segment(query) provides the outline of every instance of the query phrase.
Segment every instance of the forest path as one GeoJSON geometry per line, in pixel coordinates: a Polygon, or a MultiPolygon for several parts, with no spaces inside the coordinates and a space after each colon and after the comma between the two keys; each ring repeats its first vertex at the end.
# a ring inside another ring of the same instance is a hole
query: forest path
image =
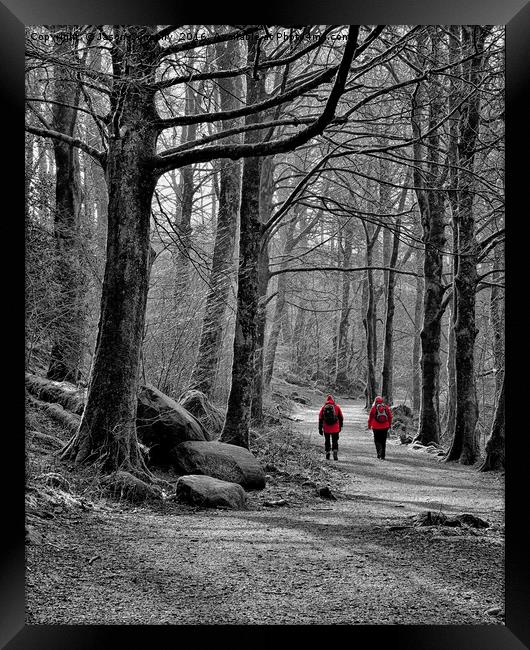
{"type": "MultiPolygon", "coordinates": [[[[355,502],[353,509],[346,500],[335,511],[347,518],[354,516],[357,523],[367,523],[384,520],[388,522],[429,509],[451,514],[468,512],[492,521],[501,522],[504,509],[504,497],[502,484],[497,475],[478,473],[475,469],[457,464],[440,462],[437,457],[422,451],[414,451],[394,438],[387,440],[385,461],[377,460],[372,431],[367,429],[367,415],[360,401],[346,400],[340,402],[344,418],[344,426],[339,438],[339,461],[328,461],[348,474],[348,485],[345,489],[345,498],[355,502]]],[[[323,448],[323,439],[318,433],[317,426],[319,407],[311,408],[298,408],[296,415],[301,421],[296,425],[300,432],[309,436],[311,441],[323,448]]]]}
{"type": "MultiPolygon", "coordinates": [[[[316,500],[306,507],[286,507],[273,509],[155,512],[146,509],[99,511],[83,516],[81,521],[56,528],[53,545],[28,546],[29,573],[27,595],[27,623],[260,624],[500,624],[503,620],[504,581],[502,520],[503,500],[502,478],[495,474],[482,474],[471,468],[440,463],[434,457],[388,441],[386,462],[377,461],[371,433],[366,430],[366,416],[359,402],[341,402],[345,418],[337,465],[344,473],[344,482],[337,501],[316,500]],[[472,512],[495,523],[491,530],[477,532],[462,529],[412,528],[406,515],[442,508],[444,512],[472,512]],[[493,607],[498,613],[485,613],[493,607]]],[[[304,408],[296,414],[303,420],[295,425],[317,445],[324,444],[316,429],[317,408],[304,408]]]]}

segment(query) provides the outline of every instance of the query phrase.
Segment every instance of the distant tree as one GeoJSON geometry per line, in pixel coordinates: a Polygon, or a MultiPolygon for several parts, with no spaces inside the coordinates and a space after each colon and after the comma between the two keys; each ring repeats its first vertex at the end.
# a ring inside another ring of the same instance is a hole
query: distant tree
{"type": "MultiPolygon", "coordinates": [[[[56,262],[58,317],[54,330],[54,337],[47,377],[54,380],[76,382],[79,377],[83,351],[83,328],[82,282],[80,263],[80,235],[81,189],[79,157],[78,150],[70,144],[61,140],[52,140],[56,168],[55,181],[54,231],[56,243],[56,262]]],[[[75,37],[75,28],[63,25],[50,28],[53,39],[53,55],[58,62],[53,65],[53,81],[52,128],[70,137],[74,135],[77,120],[80,88],[75,71],[76,65],[80,63],[71,39],[75,37]]]]}

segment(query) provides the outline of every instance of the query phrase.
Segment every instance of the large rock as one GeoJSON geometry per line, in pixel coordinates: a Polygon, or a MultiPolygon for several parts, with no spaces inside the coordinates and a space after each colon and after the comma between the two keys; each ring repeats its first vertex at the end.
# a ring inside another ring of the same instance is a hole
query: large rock
{"type": "Polygon", "coordinates": [[[413,413],[411,409],[407,405],[403,404],[399,404],[391,406],[391,410],[393,414],[394,418],[405,419],[412,419],[413,413]]]}
{"type": "Polygon", "coordinates": [[[197,505],[205,507],[223,507],[235,509],[241,509],[246,507],[246,495],[244,489],[238,484],[233,482],[229,482],[208,476],[200,475],[189,475],[179,478],[176,484],[176,495],[179,500],[193,505],[197,505]]]}
{"type": "Polygon", "coordinates": [[[30,373],[25,373],[25,383],[27,391],[39,400],[44,402],[60,404],[65,409],[78,415],[82,415],[85,405],[86,391],[68,382],[60,382],[47,379],[30,373]]]}
{"type": "Polygon", "coordinates": [[[255,457],[246,449],[235,445],[219,442],[211,442],[191,441],[181,443],[174,448],[172,454],[173,460],[178,469],[184,474],[196,474],[209,476],[230,482],[237,483],[248,489],[263,489],[265,485],[265,474],[255,457]]]}
{"type": "Polygon", "coordinates": [[[151,385],[141,386],[138,396],[137,425],[137,431],[140,441],[150,448],[149,457],[154,464],[170,464],[172,452],[176,445],[185,441],[208,441],[208,434],[198,421],[183,407],[174,400],[151,385]]]}

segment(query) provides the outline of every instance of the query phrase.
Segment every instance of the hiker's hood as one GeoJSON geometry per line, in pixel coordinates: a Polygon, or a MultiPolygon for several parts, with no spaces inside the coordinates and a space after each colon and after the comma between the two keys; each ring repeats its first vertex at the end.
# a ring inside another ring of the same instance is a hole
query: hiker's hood
{"type": "Polygon", "coordinates": [[[380,396],[376,396],[375,401],[374,399],[374,404],[380,403],[384,401],[382,397],[380,396]]]}
{"type": "Polygon", "coordinates": [[[332,403],[334,404],[335,402],[332,395],[328,395],[326,399],[326,403],[332,403]]]}

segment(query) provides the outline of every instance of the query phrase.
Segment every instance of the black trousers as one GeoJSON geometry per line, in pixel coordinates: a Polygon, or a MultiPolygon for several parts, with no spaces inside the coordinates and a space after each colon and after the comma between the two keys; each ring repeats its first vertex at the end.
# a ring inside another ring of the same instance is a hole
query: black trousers
{"type": "Polygon", "coordinates": [[[374,439],[377,454],[377,458],[385,458],[387,436],[388,432],[388,428],[384,429],[373,429],[374,439]]]}
{"type": "Polygon", "coordinates": [[[339,433],[328,433],[324,432],[325,444],[325,451],[328,452],[332,449],[338,452],[338,447],[339,433]]]}

